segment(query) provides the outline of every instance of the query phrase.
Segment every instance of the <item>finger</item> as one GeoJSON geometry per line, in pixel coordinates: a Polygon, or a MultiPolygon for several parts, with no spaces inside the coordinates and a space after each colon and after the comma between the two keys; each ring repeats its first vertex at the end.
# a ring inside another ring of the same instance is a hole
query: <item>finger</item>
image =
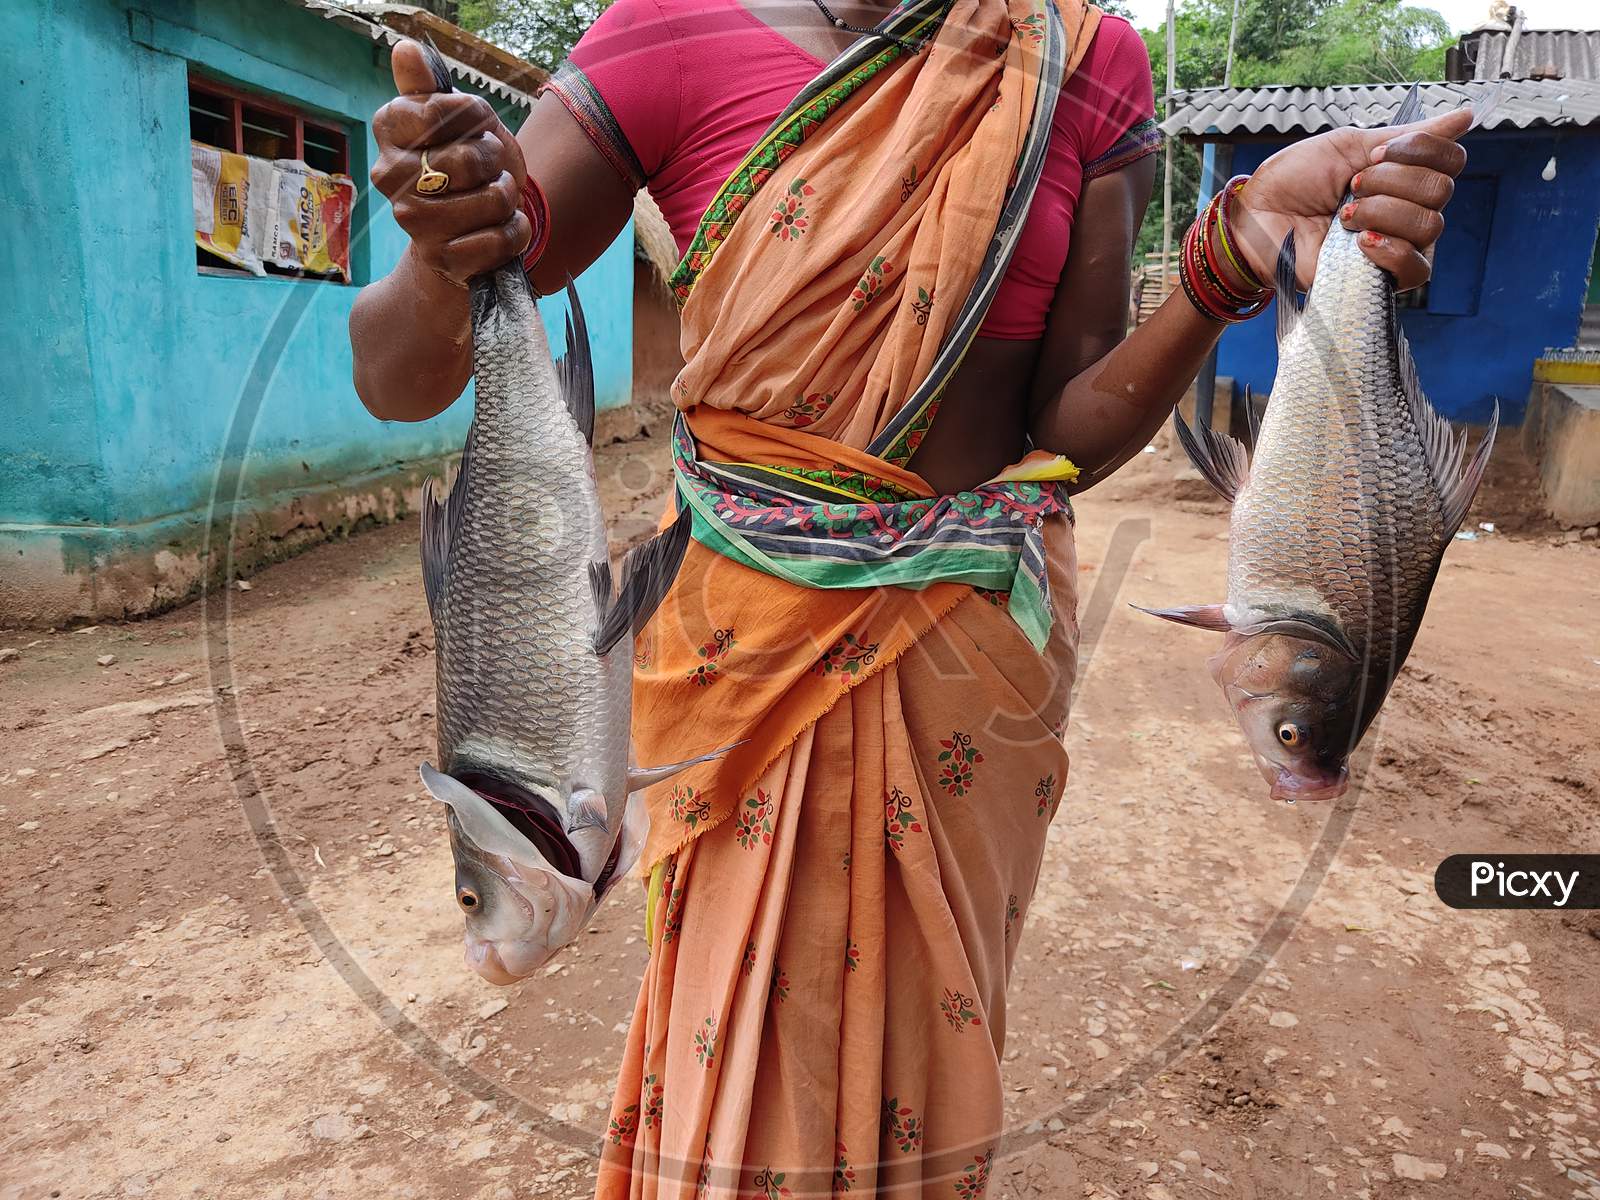
{"type": "Polygon", "coordinates": [[[427,148],[466,137],[493,128],[499,120],[491,107],[479,97],[463,93],[436,94],[418,97],[402,97],[383,106],[374,117],[374,136],[380,146],[393,146],[405,149],[427,148]]]}
{"type": "Polygon", "coordinates": [[[1379,195],[1357,200],[1342,208],[1338,217],[1347,229],[1369,231],[1379,235],[1408,242],[1415,246],[1425,247],[1434,243],[1443,232],[1445,219],[1437,210],[1387,195],[1379,195]]]}
{"type": "Polygon", "coordinates": [[[427,63],[422,47],[414,41],[404,40],[395,46],[391,55],[391,69],[396,91],[400,95],[435,92],[437,87],[435,78],[427,63]]]}
{"type": "MultiPolygon", "coordinates": [[[[433,146],[427,150],[429,169],[445,173],[448,181],[444,191],[433,194],[439,199],[477,189],[496,180],[506,169],[505,152],[499,140],[489,133],[482,133],[467,141],[433,146]]],[[[421,152],[390,149],[383,153],[370,174],[374,186],[392,199],[413,190],[422,173],[421,152]]]]}
{"type": "Polygon", "coordinates": [[[1360,131],[1360,135],[1370,151],[1401,136],[1419,132],[1453,141],[1468,131],[1474,115],[1471,107],[1463,107],[1442,115],[1399,126],[1386,126],[1360,131]]]}
{"type": "Polygon", "coordinates": [[[498,268],[524,253],[531,241],[532,229],[527,216],[518,210],[509,221],[489,229],[481,229],[445,243],[437,252],[435,266],[451,277],[463,281],[472,277],[498,268]]]}
{"type": "Polygon", "coordinates": [[[1408,291],[1424,285],[1431,277],[1431,265],[1421,252],[1410,242],[1368,231],[1361,234],[1357,240],[1359,248],[1374,263],[1393,277],[1398,291],[1408,291]]]}
{"type": "Polygon", "coordinates": [[[1442,171],[1454,177],[1465,166],[1467,155],[1465,149],[1452,139],[1429,132],[1419,130],[1401,134],[1374,148],[1370,156],[1371,162],[1395,162],[1421,166],[1442,171]]]}
{"type": "Polygon", "coordinates": [[[413,240],[442,245],[460,237],[507,223],[520,208],[520,190],[509,172],[502,172],[499,178],[484,187],[460,194],[446,193],[434,196],[425,196],[414,192],[402,194],[393,204],[395,219],[413,240]]]}
{"type": "Polygon", "coordinates": [[[1353,178],[1350,191],[1359,199],[1374,196],[1385,195],[1407,201],[1429,209],[1442,210],[1453,196],[1454,181],[1447,173],[1424,167],[1384,161],[1369,167],[1353,178]]]}

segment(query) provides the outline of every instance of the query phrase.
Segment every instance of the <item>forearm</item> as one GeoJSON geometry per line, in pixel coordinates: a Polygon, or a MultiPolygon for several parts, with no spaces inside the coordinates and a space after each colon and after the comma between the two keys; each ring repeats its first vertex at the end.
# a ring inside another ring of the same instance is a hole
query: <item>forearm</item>
{"type": "Polygon", "coordinates": [[[1144,447],[1168,417],[1218,341],[1224,326],[1201,315],[1181,291],[1174,291],[1149,320],[1087,368],[1079,372],[1032,414],[1029,434],[1037,447],[1068,456],[1082,471],[1073,489],[1080,491],[1103,480],[1144,447]]]}
{"type": "Polygon", "coordinates": [[[462,393],[472,372],[468,291],[447,281],[421,263],[409,246],[390,275],[365,287],[352,308],[350,323],[355,390],[369,411],[383,420],[422,421],[443,411],[462,393]]]}

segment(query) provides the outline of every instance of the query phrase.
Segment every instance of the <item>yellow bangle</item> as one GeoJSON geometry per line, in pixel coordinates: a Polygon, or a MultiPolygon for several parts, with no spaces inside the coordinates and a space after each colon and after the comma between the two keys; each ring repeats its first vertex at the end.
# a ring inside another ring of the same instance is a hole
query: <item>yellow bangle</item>
{"type": "Polygon", "coordinates": [[[1228,237],[1229,213],[1229,202],[1234,194],[1241,190],[1249,177],[1236,177],[1223,190],[1224,199],[1218,210],[1217,221],[1220,245],[1230,265],[1238,272],[1241,277],[1258,290],[1266,287],[1240,259],[1233,251],[1228,237]]]}

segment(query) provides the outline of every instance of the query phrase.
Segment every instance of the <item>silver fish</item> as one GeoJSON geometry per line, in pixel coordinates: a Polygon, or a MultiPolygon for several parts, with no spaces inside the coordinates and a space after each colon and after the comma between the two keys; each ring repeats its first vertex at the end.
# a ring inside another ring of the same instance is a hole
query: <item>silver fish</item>
{"type": "MultiPolygon", "coordinates": [[[[1237,440],[1206,428],[1193,433],[1175,414],[1176,431],[1190,459],[1220,494],[1232,502],[1226,603],[1145,612],[1226,635],[1222,649],[1208,661],[1275,799],[1332,799],[1348,787],[1348,759],[1373,720],[1414,641],[1443,555],[1477,491],[1492,446],[1499,410],[1469,460],[1464,441],[1426,400],[1396,314],[1394,280],[1361,253],[1356,236],[1334,218],[1321,248],[1314,283],[1303,308],[1296,301],[1293,234],[1285,240],[1276,273],[1279,367],[1251,459],[1237,440]]],[[[1393,123],[1408,124],[1423,115],[1415,87],[1393,123]]]]}
{"type": "MultiPolygon", "coordinates": [[[[527,976],[574,937],[640,852],[648,820],[634,790],[712,755],[647,771],[629,769],[633,634],[650,618],[676,574],[689,542],[689,513],[623,559],[620,587],[614,587],[590,444],[594,425],[594,382],[586,326],[576,290],[568,283],[567,354],[554,364],[531,287],[517,260],[471,283],[476,409],[457,476],[446,494],[430,479],[423,497],[422,550],[424,583],[436,638],[438,768],[423,763],[420,776],[429,793],[447,806],[458,905],[465,916],[467,962],[484,978],[503,985],[527,976]]],[[[435,75],[449,88],[448,73],[435,61],[435,75]]]]}

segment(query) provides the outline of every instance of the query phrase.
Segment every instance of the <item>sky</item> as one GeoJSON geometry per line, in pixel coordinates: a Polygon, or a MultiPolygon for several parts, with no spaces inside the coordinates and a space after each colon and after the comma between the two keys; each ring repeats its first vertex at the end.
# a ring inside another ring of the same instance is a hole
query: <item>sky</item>
{"type": "MultiPolygon", "coordinates": [[[[1527,28],[1600,28],[1600,7],[1595,0],[1524,0],[1521,6],[1527,14],[1527,28]]],[[[1481,23],[1488,12],[1488,0],[1407,0],[1415,6],[1432,8],[1441,13],[1456,32],[1464,32],[1481,23]]],[[[1136,15],[1136,24],[1141,27],[1157,27],[1164,21],[1167,0],[1130,0],[1130,7],[1136,15]]]]}

